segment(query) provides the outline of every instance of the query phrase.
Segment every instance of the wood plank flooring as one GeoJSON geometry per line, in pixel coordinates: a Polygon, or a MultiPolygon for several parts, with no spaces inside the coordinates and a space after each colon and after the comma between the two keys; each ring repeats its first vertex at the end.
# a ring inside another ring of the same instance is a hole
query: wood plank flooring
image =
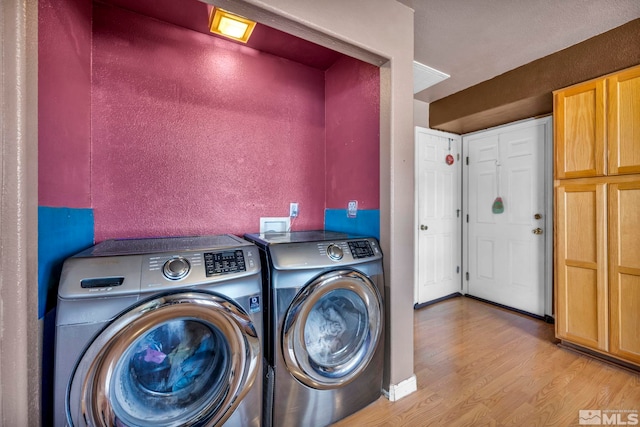
{"type": "Polygon", "coordinates": [[[554,325],[468,298],[459,297],[428,306],[414,312],[414,368],[418,385],[416,392],[396,402],[381,398],[366,408],[337,423],[333,427],[378,426],[567,426],[579,425],[578,410],[598,410],[605,411],[634,410],[640,412],[640,374],[558,347],[554,335],[554,325]]]}

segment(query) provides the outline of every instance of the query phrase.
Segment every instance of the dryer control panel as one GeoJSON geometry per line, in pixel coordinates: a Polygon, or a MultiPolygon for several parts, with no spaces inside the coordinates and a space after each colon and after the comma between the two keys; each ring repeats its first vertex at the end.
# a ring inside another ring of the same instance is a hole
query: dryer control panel
{"type": "Polygon", "coordinates": [[[376,239],[372,238],[358,238],[360,239],[339,240],[274,244],[269,247],[272,258],[273,266],[277,269],[302,268],[306,269],[331,267],[356,264],[382,259],[382,254],[376,239]]]}

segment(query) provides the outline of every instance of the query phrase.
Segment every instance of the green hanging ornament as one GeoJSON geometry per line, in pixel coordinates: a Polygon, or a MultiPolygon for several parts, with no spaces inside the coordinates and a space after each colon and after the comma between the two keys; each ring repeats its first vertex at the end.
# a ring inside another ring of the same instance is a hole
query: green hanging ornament
{"type": "MultiPolygon", "coordinates": [[[[492,214],[502,214],[504,211],[504,203],[500,194],[500,164],[498,160],[496,160],[496,168],[497,196],[494,201],[492,205],[492,214]]],[[[499,156],[499,150],[498,153],[499,156]]]]}

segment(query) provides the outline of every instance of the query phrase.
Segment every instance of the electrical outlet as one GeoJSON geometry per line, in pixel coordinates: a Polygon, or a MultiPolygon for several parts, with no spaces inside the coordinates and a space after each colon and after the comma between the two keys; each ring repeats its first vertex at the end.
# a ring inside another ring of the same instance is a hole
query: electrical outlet
{"type": "Polygon", "coordinates": [[[298,203],[293,202],[291,203],[290,204],[290,217],[293,218],[297,217],[299,213],[298,203]]]}
{"type": "Polygon", "coordinates": [[[348,218],[355,218],[357,215],[358,203],[356,200],[352,200],[348,202],[347,215],[348,218]]]}

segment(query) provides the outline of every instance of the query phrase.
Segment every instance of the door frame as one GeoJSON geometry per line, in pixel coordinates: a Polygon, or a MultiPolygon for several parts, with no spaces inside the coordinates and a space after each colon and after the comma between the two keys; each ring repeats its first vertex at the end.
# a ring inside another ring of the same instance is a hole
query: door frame
{"type": "Polygon", "coordinates": [[[544,239],[544,248],[545,252],[544,259],[544,314],[546,319],[554,318],[553,303],[553,243],[554,239],[553,216],[553,169],[554,165],[553,150],[553,126],[552,115],[545,117],[526,119],[462,135],[462,155],[463,159],[462,170],[462,256],[463,273],[461,277],[462,283],[462,294],[468,294],[469,281],[467,276],[469,269],[469,224],[466,219],[469,212],[468,206],[469,190],[469,176],[467,159],[469,151],[469,137],[484,133],[503,131],[507,128],[515,130],[521,128],[530,126],[534,121],[545,125],[544,162],[544,200],[545,204],[544,213],[544,224],[545,228],[544,239]]]}

